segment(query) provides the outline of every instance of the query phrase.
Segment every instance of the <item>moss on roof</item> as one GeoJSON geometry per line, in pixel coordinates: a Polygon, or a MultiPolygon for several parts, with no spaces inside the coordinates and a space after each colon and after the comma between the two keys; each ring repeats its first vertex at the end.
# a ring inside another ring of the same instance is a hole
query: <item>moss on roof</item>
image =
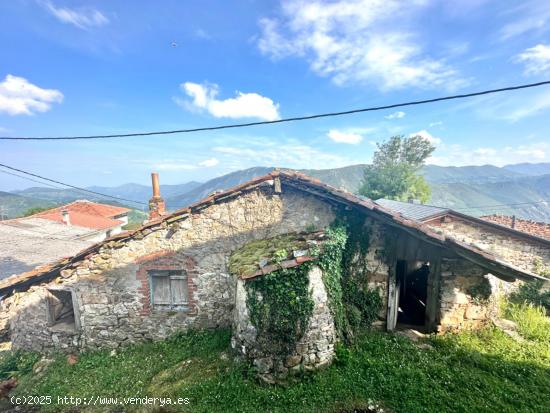
{"type": "Polygon", "coordinates": [[[309,248],[308,240],[317,238],[320,234],[318,231],[313,233],[290,233],[267,239],[255,240],[248,243],[233,252],[229,260],[229,269],[231,273],[244,276],[253,274],[263,266],[270,263],[279,262],[292,256],[293,251],[300,250],[305,250],[309,248]],[[263,261],[263,265],[259,265],[263,261]]]}

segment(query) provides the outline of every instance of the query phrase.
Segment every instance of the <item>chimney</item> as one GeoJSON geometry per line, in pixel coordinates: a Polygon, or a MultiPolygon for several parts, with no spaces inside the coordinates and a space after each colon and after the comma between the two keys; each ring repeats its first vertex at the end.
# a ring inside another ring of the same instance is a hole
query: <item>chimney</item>
{"type": "Polygon", "coordinates": [[[153,195],[149,202],[149,220],[165,215],[165,203],[160,194],[160,189],[158,173],[154,172],[151,174],[153,191],[153,195]]]}
{"type": "Polygon", "coordinates": [[[514,229],[515,229],[516,225],[516,217],[514,214],[512,217],[511,228],[514,229]]]}
{"type": "Polygon", "coordinates": [[[69,226],[71,225],[70,220],[69,212],[67,209],[63,209],[61,212],[62,218],[63,223],[69,226]]]}

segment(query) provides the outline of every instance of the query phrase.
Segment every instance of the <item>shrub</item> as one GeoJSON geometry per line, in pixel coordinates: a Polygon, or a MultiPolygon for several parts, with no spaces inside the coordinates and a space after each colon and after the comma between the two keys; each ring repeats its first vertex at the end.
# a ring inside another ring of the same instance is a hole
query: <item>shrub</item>
{"type": "Polygon", "coordinates": [[[38,361],[40,357],[37,353],[24,352],[20,351],[12,351],[6,352],[0,357],[0,380],[5,380],[11,377],[18,377],[31,372],[34,364],[38,361]]]}
{"type": "Polygon", "coordinates": [[[541,291],[544,282],[541,280],[533,280],[535,281],[526,282],[520,286],[518,290],[510,294],[510,302],[517,304],[530,304],[537,306],[544,307],[547,312],[550,312],[550,291],[542,292],[541,291]]]}
{"type": "Polygon", "coordinates": [[[550,318],[546,317],[546,312],[544,308],[530,304],[525,303],[519,304],[510,303],[506,310],[506,316],[515,322],[521,335],[526,338],[537,341],[546,341],[550,342],[550,318]]]}

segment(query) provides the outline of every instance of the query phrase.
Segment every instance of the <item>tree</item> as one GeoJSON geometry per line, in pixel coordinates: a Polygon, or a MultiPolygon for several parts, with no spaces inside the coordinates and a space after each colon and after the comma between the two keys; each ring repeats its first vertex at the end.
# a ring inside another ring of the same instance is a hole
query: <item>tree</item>
{"type": "Polygon", "coordinates": [[[419,173],[426,160],[433,152],[435,148],[430,142],[420,136],[414,136],[407,138],[403,136],[393,136],[386,142],[377,144],[377,150],[374,155],[372,164],[366,167],[363,181],[359,190],[360,194],[372,199],[386,198],[395,200],[406,201],[413,199],[418,199],[424,203],[431,197],[431,191],[426,181],[419,173]]]}
{"type": "Polygon", "coordinates": [[[22,215],[24,217],[26,217],[37,214],[44,211],[51,209],[51,207],[34,207],[26,210],[22,215]]]}

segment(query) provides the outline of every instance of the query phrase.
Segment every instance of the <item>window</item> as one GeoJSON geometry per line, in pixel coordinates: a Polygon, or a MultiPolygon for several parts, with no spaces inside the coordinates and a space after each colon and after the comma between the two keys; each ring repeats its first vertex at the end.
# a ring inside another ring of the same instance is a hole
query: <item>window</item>
{"type": "Polygon", "coordinates": [[[158,271],[149,271],[150,280],[151,298],[151,303],[154,309],[167,310],[188,310],[188,294],[187,275],[182,271],[158,271]]]}
{"type": "Polygon", "coordinates": [[[75,315],[75,307],[73,301],[73,291],[66,289],[48,289],[47,304],[48,302],[48,313],[49,325],[58,330],[74,331],[77,327],[78,319],[75,315]]]}

